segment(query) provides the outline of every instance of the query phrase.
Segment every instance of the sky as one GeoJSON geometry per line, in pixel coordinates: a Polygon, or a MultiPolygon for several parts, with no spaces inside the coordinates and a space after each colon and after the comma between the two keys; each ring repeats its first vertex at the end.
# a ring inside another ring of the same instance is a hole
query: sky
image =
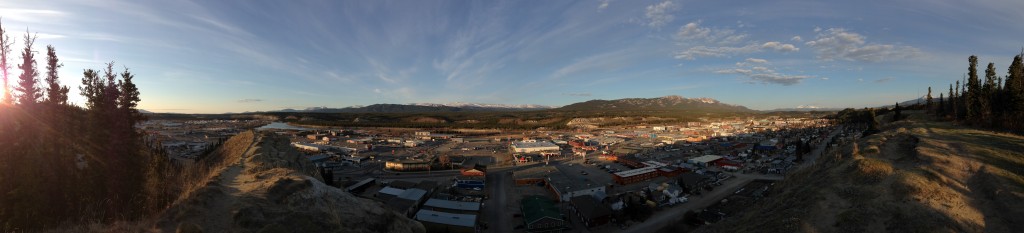
{"type": "MultiPolygon", "coordinates": [[[[588,100],[662,96],[707,97],[760,110],[800,107],[862,107],[886,105],[923,96],[931,85],[935,97],[967,71],[967,56],[978,55],[982,67],[992,61],[1003,76],[1013,56],[1024,48],[1024,0],[850,1],[767,1],[597,0],[575,1],[310,1],[304,0],[142,1],[36,0],[0,2],[0,15],[4,27],[18,40],[13,51],[20,51],[25,30],[38,36],[35,49],[44,58],[46,45],[53,44],[63,65],[60,81],[72,87],[72,102],[84,104],[77,90],[84,69],[99,69],[112,60],[118,69],[130,68],[142,93],[139,108],[155,112],[216,113],[365,105],[380,103],[451,103],[534,104],[560,106],[588,100]]],[[[10,62],[20,64],[20,54],[10,62]]],[[[12,68],[12,78],[21,72],[12,68]]]]}

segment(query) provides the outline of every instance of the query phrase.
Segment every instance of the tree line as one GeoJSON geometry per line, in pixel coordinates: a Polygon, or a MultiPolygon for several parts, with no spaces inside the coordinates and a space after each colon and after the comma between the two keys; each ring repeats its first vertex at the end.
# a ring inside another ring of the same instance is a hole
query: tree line
{"type": "Polygon", "coordinates": [[[134,81],[134,74],[127,68],[119,72],[114,71],[114,62],[109,63],[102,69],[84,69],[79,88],[85,100],[82,107],[68,101],[69,87],[60,83],[59,70],[62,66],[54,46],[46,46],[45,65],[41,71],[37,64],[36,36],[27,31],[22,39],[24,47],[20,52],[21,63],[14,67],[22,73],[16,77],[10,77],[13,39],[0,22],[0,66],[3,82],[3,98],[0,102],[0,232],[38,230],[59,225],[134,219],[167,203],[170,198],[156,190],[166,175],[168,161],[165,156],[148,149],[142,135],[135,126],[146,118],[137,109],[141,94],[134,81]]]}
{"type": "Polygon", "coordinates": [[[926,98],[926,110],[942,118],[969,125],[1007,130],[1018,133],[1024,131],[1024,122],[1019,121],[1024,118],[1024,52],[1014,57],[1010,65],[1006,76],[997,76],[997,69],[994,63],[988,63],[984,75],[984,81],[980,78],[977,70],[978,58],[973,55],[968,58],[968,70],[963,79],[950,84],[948,93],[940,93],[937,101],[933,100],[930,86],[926,98]]]}

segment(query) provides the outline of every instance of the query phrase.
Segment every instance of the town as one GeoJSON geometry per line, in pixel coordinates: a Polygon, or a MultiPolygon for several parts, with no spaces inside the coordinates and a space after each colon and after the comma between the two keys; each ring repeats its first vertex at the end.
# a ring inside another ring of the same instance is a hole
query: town
{"type": "Polygon", "coordinates": [[[326,183],[361,197],[382,202],[389,208],[423,223],[429,232],[649,232],[661,229],[685,216],[696,225],[711,224],[725,218],[743,206],[729,203],[728,199],[754,201],[766,194],[774,182],[783,179],[784,174],[810,161],[806,156],[841,132],[830,119],[769,116],[711,119],[675,124],[602,127],[580,123],[575,130],[557,131],[532,130],[510,131],[480,129],[432,130],[405,128],[360,128],[299,126],[261,120],[164,120],[147,122],[142,128],[165,148],[171,158],[184,163],[196,160],[221,140],[250,127],[287,136],[295,149],[304,152],[308,160],[317,166],[326,183]]]}

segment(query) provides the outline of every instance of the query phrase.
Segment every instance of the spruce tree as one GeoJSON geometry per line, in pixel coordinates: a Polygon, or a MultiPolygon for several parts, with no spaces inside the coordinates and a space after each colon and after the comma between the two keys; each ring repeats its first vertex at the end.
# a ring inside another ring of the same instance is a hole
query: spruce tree
{"type": "Polygon", "coordinates": [[[901,109],[898,102],[894,106],[892,120],[893,122],[898,121],[902,119],[901,109]]]}
{"type": "Polygon", "coordinates": [[[59,68],[63,67],[56,55],[55,49],[52,45],[48,45],[47,48],[46,82],[47,86],[46,98],[45,102],[52,106],[65,105],[67,104],[69,88],[60,84],[58,73],[59,68]]]}
{"type": "Polygon", "coordinates": [[[943,93],[940,93],[939,100],[938,108],[936,112],[936,115],[940,117],[942,117],[945,113],[946,110],[945,103],[943,95],[943,93]]]}
{"type": "Polygon", "coordinates": [[[981,116],[981,100],[980,96],[981,92],[980,83],[977,72],[977,57],[973,55],[969,57],[968,81],[967,79],[965,90],[966,94],[965,104],[966,108],[966,120],[971,123],[978,123],[981,116]]]}
{"type": "Polygon", "coordinates": [[[19,68],[22,73],[19,77],[18,85],[16,89],[20,93],[17,97],[18,103],[32,111],[35,104],[39,102],[39,99],[42,95],[40,88],[36,85],[38,82],[38,72],[36,68],[36,63],[32,49],[36,37],[28,32],[27,31],[24,40],[25,46],[22,52],[23,61],[19,68]]]}
{"type": "Polygon", "coordinates": [[[928,112],[932,112],[933,110],[933,104],[932,91],[931,87],[928,87],[928,89],[926,97],[926,111],[928,112]]]}
{"type": "Polygon", "coordinates": [[[996,99],[996,71],[994,63],[989,63],[985,72],[985,80],[984,85],[981,89],[979,96],[981,120],[983,125],[991,125],[991,122],[994,110],[993,110],[996,99]]]}

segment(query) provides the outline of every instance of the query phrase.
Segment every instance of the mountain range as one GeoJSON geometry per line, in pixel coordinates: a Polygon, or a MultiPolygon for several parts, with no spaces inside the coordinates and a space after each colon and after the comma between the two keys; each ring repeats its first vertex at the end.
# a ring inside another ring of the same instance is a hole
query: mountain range
{"type": "Polygon", "coordinates": [[[342,108],[313,107],[300,110],[294,109],[286,109],[270,112],[304,112],[327,113],[425,113],[448,112],[484,112],[548,110],[559,111],[678,111],[682,110],[689,111],[720,112],[750,112],[755,111],[743,106],[727,104],[711,98],[687,98],[675,95],[652,98],[630,98],[611,100],[593,100],[576,103],[560,107],[528,104],[514,105],[473,103],[457,102],[444,104],[428,103],[393,104],[376,104],[365,106],[354,106],[342,108]]]}

